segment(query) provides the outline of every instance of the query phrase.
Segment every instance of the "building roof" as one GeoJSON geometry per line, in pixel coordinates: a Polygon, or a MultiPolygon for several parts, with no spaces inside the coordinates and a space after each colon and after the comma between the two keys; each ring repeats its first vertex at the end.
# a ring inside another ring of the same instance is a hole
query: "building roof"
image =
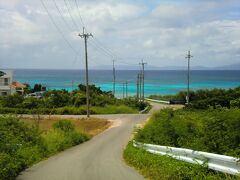
{"type": "Polygon", "coordinates": [[[23,84],[19,82],[14,82],[11,84],[17,88],[26,88],[26,85],[23,84]]]}

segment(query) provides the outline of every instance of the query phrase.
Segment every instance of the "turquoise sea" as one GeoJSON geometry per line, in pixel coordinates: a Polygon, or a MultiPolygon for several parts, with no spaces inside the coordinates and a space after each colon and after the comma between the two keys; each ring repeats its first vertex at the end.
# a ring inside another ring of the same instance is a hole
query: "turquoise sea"
{"type": "MultiPolygon", "coordinates": [[[[33,87],[35,83],[40,83],[44,85],[49,89],[66,89],[70,91],[77,88],[77,85],[81,83],[85,83],[85,70],[32,70],[28,69],[28,70],[19,69],[14,71],[14,79],[17,81],[30,84],[33,87]]],[[[167,94],[174,94],[182,90],[186,90],[187,84],[187,71],[181,70],[149,70],[145,72],[145,95],[156,94],[166,95],[167,94]]],[[[240,70],[235,70],[231,71],[227,70],[192,70],[191,73],[190,88],[195,90],[196,89],[228,88],[232,88],[240,86],[240,70]]],[[[116,92],[117,96],[121,97],[123,89],[123,82],[128,81],[128,95],[136,95],[136,85],[137,75],[140,71],[132,70],[120,70],[116,72],[116,92]]],[[[101,87],[102,90],[111,91],[113,86],[112,84],[113,80],[113,74],[111,70],[90,70],[89,73],[90,84],[94,84],[97,86],[101,87]]]]}

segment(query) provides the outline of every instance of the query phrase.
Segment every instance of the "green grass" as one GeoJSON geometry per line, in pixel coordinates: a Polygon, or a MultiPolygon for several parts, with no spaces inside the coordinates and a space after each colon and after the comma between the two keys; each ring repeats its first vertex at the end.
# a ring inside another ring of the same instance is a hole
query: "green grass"
{"type": "MultiPolygon", "coordinates": [[[[151,144],[155,144],[174,147],[187,148],[195,150],[215,153],[238,157],[240,156],[240,109],[229,109],[219,108],[221,109],[199,110],[194,110],[182,109],[174,111],[171,109],[165,109],[155,113],[152,116],[144,128],[137,131],[134,138],[136,141],[151,144]]],[[[164,156],[151,154],[141,149],[133,147],[132,142],[130,142],[124,152],[124,158],[127,163],[137,169],[146,177],[150,179],[217,179],[240,179],[239,177],[233,176],[210,170],[206,167],[192,164],[176,160],[168,156],[164,156]]]]}
{"type": "Polygon", "coordinates": [[[125,150],[123,155],[125,160],[130,166],[134,166],[145,178],[156,180],[178,180],[185,179],[183,180],[198,179],[200,180],[205,179],[213,180],[228,179],[238,179],[240,178],[221,173],[217,173],[208,169],[204,167],[176,160],[170,157],[152,154],[140,149],[133,147],[131,140],[125,150]]]}
{"type": "MultiPolygon", "coordinates": [[[[86,106],[77,107],[71,106],[66,106],[64,107],[56,108],[50,109],[52,108],[42,108],[34,109],[14,108],[10,108],[0,107],[0,114],[49,114],[68,115],[66,114],[75,115],[85,115],[86,113],[86,106]]],[[[126,114],[137,113],[139,112],[137,108],[130,107],[126,105],[106,105],[101,107],[99,106],[91,106],[90,108],[91,114],[126,114]]]]}
{"type": "Polygon", "coordinates": [[[144,128],[139,130],[135,137],[136,141],[152,144],[156,144],[166,146],[178,147],[187,148],[195,150],[227,155],[231,156],[240,157],[240,141],[239,143],[240,135],[240,109],[234,109],[200,110],[185,110],[183,109],[174,111],[170,109],[166,109],[158,112],[154,114],[144,128]]]}
{"type": "Polygon", "coordinates": [[[51,129],[47,132],[43,132],[36,126],[29,126],[28,124],[21,122],[18,118],[14,117],[5,117],[1,116],[0,119],[0,180],[10,180],[15,179],[19,172],[30,166],[35,163],[41,160],[66,149],[70,147],[81,143],[89,139],[87,135],[75,130],[75,126],[69,121],[65,120],[61,120],[55,123],[51,129]]]}

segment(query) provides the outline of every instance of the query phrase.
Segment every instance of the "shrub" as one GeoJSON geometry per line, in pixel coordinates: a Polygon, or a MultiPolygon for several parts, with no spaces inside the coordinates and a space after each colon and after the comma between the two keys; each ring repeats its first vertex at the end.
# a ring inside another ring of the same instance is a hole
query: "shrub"
{"type": "Polygon", "coordinates": [[[240,108],[240,98],[230,101],[230,104],[231,108],[240,108]]]}
{"type": "Polygon", "coordinates": [[[14,108],[20,106],[24,99],[23,96],[22,96],[18,94],[13,94],[15,95],[10,95],[2,97],[1,100],[1,106],[3,107],[14,108]]]}
{"type": "Polygon", "coordinates": [[[54,128],[46,132],[40,132],[37,126],[30,126],[22,122],[17,118],[13,116],[0,116],[0,180],[10,179],[9,180],[15,179],[19,172],[28,167],[34,163],[39,161],[44,158],[63,150],[74,145],[76,145],[88,140],[88,136],[76,131],[74,125],[69,121],[63,120],[58,122],[53,125],[54,128]]]}
{"type": "Polygon", "coordinates": [[[68,133],[72,131],[74,131],[74,125],[70,122],[72,121],[65,120],[61,120],[53,124],[53,128],[56,129],[63,131],[64,133],[68,133]]]}
{"type": "Polygon", "coordinates": [[[28,97],[27,99],[26,97],[22,103],[22,108],[32,109],[37,108],[40,106],[40,102],[42,101],[37,98],[32,97],[28,97]]]}
{"type": "Polygon", "coordinates": [[[205,151],[215,153],[228,155],[233,156],[240,156],[239,145],[240,147],[240,109],[232,109],[228,110],[224,109],[220,109],[203,111],[181,110],[173,111],[169,109],[165,109],[158,112],[153,115],[150,120],[143,129],[140,129],[136,136],[136,140],[142,142],[153,144],[157,144],[167,146],[179,147],[183,147],[201,151],[205,151]]]}

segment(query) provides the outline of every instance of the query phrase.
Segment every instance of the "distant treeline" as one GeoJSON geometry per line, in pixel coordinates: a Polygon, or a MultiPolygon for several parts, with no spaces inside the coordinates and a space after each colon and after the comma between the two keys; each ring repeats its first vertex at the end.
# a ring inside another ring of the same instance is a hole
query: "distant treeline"
{"type": "MultiPolygon", "coordinates": [[[[236,87],[238,88],[231,89],[225,90],[227,89],[211,89],[213,90],[203,89],[195,91],[190,91],[190,103],[189,107],[197,109],[209,109],[207,108],[212,107],[215,109],[219,107],[224,107],[228,108],[235,107],[240,108],[240,87],[236,87]]],[[[150,98],[154,99],[165,100],[169,100],[171,104],[172,103],[181,103],[185,105],[187,92],[186,91],[182,91],[174,95],[161,96],[159,95],[153,95],[149,96],[150,98]]]]}
{"type": "MultiPolygon", "coordinates": [[[[0,113],[3,114],[7,113],[28,114],[86,114],[85,106],[86,104],[86,86],[81,84],[80,84],[78,90],[74,90],[73,92],[69,92],[65,90],[51,90],[44,92],[42,97],[37,97],[25,96],[17,94],[1,97],[0,98],[0,113]]],[[[111,92],[102,91],[100,88],[94,85],[90,85],[89,89],[90,91],[90,98],[91,110],[90,108],[92,114],[125,113],[136,113],[144,109],[147,105],[147,103],[139,102],[134,98],[118,99],[113,96],[111,92]]],[[[35,85],[35,90],[41,89],[41,85],[35,85]]]]}

